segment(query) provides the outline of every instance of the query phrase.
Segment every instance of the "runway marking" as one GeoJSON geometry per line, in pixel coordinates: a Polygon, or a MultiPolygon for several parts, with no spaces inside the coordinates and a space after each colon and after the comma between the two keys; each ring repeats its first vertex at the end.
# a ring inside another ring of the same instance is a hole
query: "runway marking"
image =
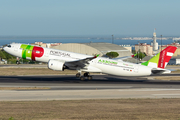
{"type": "MultiPolygon", "coordinates": [[[[45,87],[54,88],[69,89],[124,89],[131,88],[134,86],[51,86],[47,85],[41,86],[32,86],[28,85],[30,86],[21,86],[24,87],[45,87]]],[[[10,85],[0,85],[0,87],[20,87],[18,85],[14,86],[10,85]]]]}
{"type": "Polygon", "coordinates": [[[125,89],[123,90],[117,90],[120,91],[180,91],[180,89],[126,89],[128,90],[125,89]]]}
{"type": "Polygon", "coordinates": [[[180,94],[153,94],[151,95],[160,96],[167,96],[165,95],[172,96],[180,96],[180,94]]]}

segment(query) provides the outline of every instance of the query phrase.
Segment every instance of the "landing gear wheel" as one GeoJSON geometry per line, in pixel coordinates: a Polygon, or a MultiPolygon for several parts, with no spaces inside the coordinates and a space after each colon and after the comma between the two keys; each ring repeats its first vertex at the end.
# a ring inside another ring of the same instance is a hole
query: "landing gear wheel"
{"type": "Polygon", "coordinates": [[[80,80],[84,81],[82,80],[84,80],[86,79],[82,76],[81,75],[80,80]]]}
{"type": "Polygon", "coordinates": [[[92,80],[92,76],[88,76],[88,80],[92,80]]]}
{"type": "Polygon", "coordinates": [[[81,74],[79,73],[77,73],[76,76],[77,77],[79,78],[81,74]]]}
{"type": "Polygon", "coordinates": [[[84,77],[88,77],[89,76],[89,72],[85,72],[87,73],[84,73],[84,77]]]}

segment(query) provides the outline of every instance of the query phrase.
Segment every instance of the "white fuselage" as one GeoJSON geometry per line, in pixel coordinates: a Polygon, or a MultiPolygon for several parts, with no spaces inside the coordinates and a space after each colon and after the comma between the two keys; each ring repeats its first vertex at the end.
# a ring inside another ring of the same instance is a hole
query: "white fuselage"
{"type": "MultiPolygon", "coordinates": [[[[98,57],[94,59],[88,62],[90,63],[84,68],[80,70],[82,71],[91,72],[99,72],[103,73],[108,74],[119,76],[145,76],[150,75],[152,74],[151,70],[152,68],[150,67],[137,64],[130,63],[121,61],[114,60],[102,57],[98,57]]],[[[81,54],[65,51],[47,48],[43,48],[44,50],[42,56],[38,57],[35,56],[35,60],[38,61],[43,62],[47,62],[50,60],[59,60],[67,62],[74,61],[76,61],[90,57],[92,57],[92,56],[81,54]]],[[[4,47],[4,50],[10,54],[18,57],[22,57],[23,58],[23,50],[26,50],[21,48],[21,44],[11,44],[11,47],[4,47]]],[[[24,52],[26,52],[25,58],[31,60],[32,58],[33,57],[29,54],[32,52],[36,52],[37,55],[41,51],[28,49],[24,52]]],[[[73,69],[79,70],[79,68],[75,68],[73,69]]]]}

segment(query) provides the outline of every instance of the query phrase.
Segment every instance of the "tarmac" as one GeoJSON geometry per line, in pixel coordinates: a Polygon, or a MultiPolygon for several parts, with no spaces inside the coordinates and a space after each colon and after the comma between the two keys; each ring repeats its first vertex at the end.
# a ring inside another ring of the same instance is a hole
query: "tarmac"
{"type": "MultiPolygon", "coordinates": [[[[0,87],[39,87],[37,88],[46,87],[50,89],[42,90],[0,90],[0,101],[35,101],[58,100],[67,100],[102,99],[112,99],[139,98],[180,98],[180,81],[173,81],[153,80],[149,80],[145,77],[120,77],[105,75],[94,75],[93,80],[89,81],[90,80],[81,81],[73,75],[58,75],[54,76],[0,76],[0,87]]],[[[175,74],[178,75],[180,74],[175,74]]]]}
{"type": "Polygon", "coordinates": [[[47,68],[47,64],[18,64],[20,65],[14,64],[0,64],[0,68],[47,68]]]}

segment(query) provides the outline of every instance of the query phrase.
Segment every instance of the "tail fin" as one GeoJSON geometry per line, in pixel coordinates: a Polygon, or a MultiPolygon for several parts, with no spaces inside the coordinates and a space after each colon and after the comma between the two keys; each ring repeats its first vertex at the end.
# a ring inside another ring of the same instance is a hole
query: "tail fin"
{"type": "Polygon", "coordinates": [[[138,54],[133,54],[135,55],[131,55],[132,58],[136,56],[138,54]]]}
{"type": "Polygon", "coordinates": [[[173,55],[177,48],[173,46],[169,46],[167,47],[155,56],[149,60],[143,63],[140,64],[142,65],[149,66],[155,68],[160,68],[164,69],[169,61],[173,55]]]}

